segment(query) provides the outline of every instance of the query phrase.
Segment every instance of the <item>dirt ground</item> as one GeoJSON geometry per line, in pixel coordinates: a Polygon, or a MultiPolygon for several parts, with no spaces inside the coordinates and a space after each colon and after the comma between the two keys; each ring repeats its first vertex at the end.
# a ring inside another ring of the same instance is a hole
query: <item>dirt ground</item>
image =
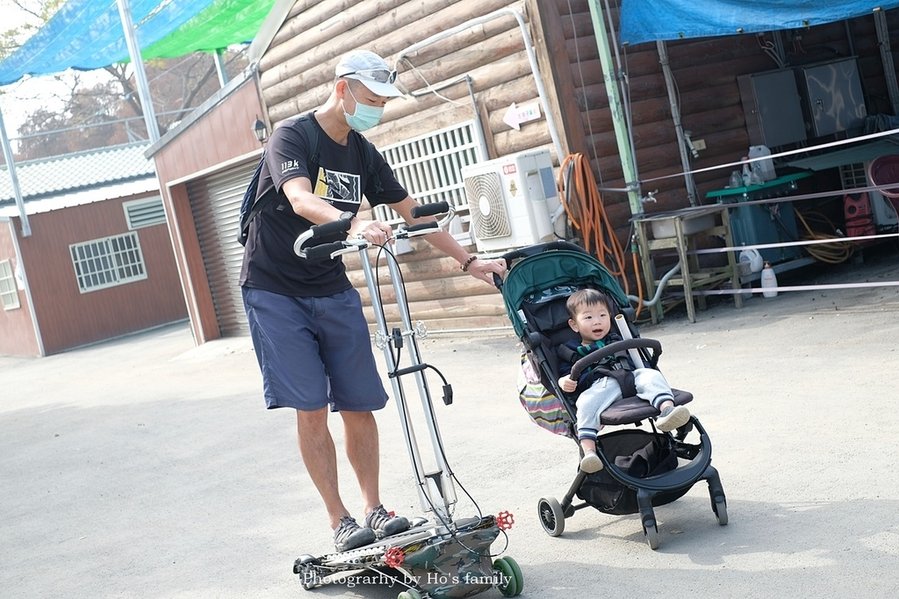
{"type": "MultiPolygon", "coordinates": [[[[515,517],[506,552],[519,562],[525,579],[524,598],[565,598],[598,595],[716,597],[893,597],[891,574],[899,561],[899,472],[892,460],[896,453],[899,286],[786,294],[773,299],[750,298],[742,310],[718,300],[692,324],[677,313],[642,329],[643,336],[661,340],[665,351],[660,365],[673,385],[694,393],[692,409],[712,436],[713,458],[727,495],[730,524],[718,527],[702,481],[677,502],[658,508],[660,548],[652,552],[643,540],[638,516],[610,516],[588,507],[567,520],[564,536],[552,539],[540,527],[535,508],[541,496],[563,496],[577,468],[577,445],[534,426],[520,406],[515,387],[519,348],[511,334],[433,336],[419,342],[424,360],[440,369],[454,387],[455,404],[436,408],[449,461],[462,484],[485,513],[512,512],[515,517]]],[[[0,594],[7,597],[215,597],[230,598],[351,597],[394,598],[401,589],[375,584],[302,590],[291,570],[297,554],[329,552],[331,539],[321,504],[298,457],[292,412],[263,410],[260,377],[248,338],[226,339],[195,347],[186,323],[41,359],[0,358],[0,515],[0,594]]],[[[382,496],[388,507],[409,514],[421,514],[393,402],[377,415],[382,433],[382,496]]],[[[802,282],[899,281],[898,253],[894,249],[866,255],[866,262],[805,274],[802,282]]],[[[359,510],[356,484],[341,453],[342,488],[348,504],[359,510]]],[[[476,508],[459,489],[458,517],[475,515],[476,508]]],[[[340,445],[343,432],[337,417],[331,427],[340,445]]],[[[492,588],[483,597],[502,596],[492,588]]]]}

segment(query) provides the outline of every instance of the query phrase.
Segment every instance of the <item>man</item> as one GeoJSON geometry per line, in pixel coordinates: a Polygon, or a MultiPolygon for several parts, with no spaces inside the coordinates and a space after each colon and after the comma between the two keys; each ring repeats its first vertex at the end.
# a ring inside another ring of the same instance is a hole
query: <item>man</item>
{"type": "MultiPolygon", "coordinates": [[[[289,120],[276,129],[268,142],[256,197],[269,193],[278,194],[250,223],[240,282],[256,355],[263,375],[265,397],[268,408],[289,407],[296,410],[300,453],[309,474],[325,504],[338,552],[353,549],[409,528],[409,520],[386,511],[379,498],[379,444],[377,424],[371,411],[383,408],[388,400],[376,368],[358,292],[349,283],[341,259],[308,261],[295,256],[292,247],[297,236],[313,225],[343,219],[350,220],[349,237],[360,236],[375,244],[385,244],[392,229],[385,223],[356,217],[364,194],[371,205],[388,204],[410,224],[416,203],[397,180],[381,155],[358,133],[379,123],[386,102],[402,93],[393,85],[396,75],[382,58],[372,52],[360,51],[343,56],[336,68],[336,81],[327,102],[313,114],[289,120]],[[361,527],[350,514],[339,494],[335,445],[327,426],[329,407],[341,415],[345,429],[346,453],[361,488],[365,519],[361,527]]],[[[445,231],[426,236],[430,243],[459,262],[462,270],[491,284],[493,274],[504,275],[504,261],[480,259],[470,254],[445,231]]]]}

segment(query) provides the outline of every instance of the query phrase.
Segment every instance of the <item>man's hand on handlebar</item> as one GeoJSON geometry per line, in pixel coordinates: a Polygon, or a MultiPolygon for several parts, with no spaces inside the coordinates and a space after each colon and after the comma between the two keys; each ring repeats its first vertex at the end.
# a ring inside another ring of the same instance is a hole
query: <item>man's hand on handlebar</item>
{"type": "Polygon", "coordinates": [[[358,238],[362,238],[375,245],[385,245],[393,236],[393,232],[390,226],[385,223],[374,220],[364,220],[357,217],[353,220],[347,235],[348,239],[358,238]]]}
{"type": "Polygon", "coordinates": [[[500,259],[490,259],[478,258],[471,263],[467,268],[467,272],[472,276],[490,284],[494,284],[494,275],[498,276],[500,279],[504,278],[506,271],[506,264],[504,260],[500,259]]]}

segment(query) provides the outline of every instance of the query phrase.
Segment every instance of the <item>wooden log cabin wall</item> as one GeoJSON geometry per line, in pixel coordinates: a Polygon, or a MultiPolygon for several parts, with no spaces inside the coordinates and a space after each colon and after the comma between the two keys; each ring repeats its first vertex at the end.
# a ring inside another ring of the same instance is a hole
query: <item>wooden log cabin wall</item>
{"type": "MultiPolygon", "coordinates": [[[[501,9],[514,8],[524,15],[548,93],[564,152],[587,155],[600,187],[625,188],[588,0],[348,0],[336,1],[298,0],[259,63],[262,97],[271,126],[321,105],[330,93],[337,56],[356,48],[369,48],[391,61],[405,49],[433,35],[501,9]]],[[[459,32],[408,56],[400,65],[399,83],[415,94],[388,103],[383,122],[367,136],[378,146],[395,143],[467,120],[478,119],[485,132],[489,158],[552,145],[545,118],[512,130],[502,119],[511,102],[522,104],[539,98],[517,21],[505,15],[459,32]],[[422,92],[428,83],[440,89],[440,96],[422,92]]],[[[741,159],[750,145],[737,79],[741,75],[775,69],[776,65],[761,47],[773,34],[728,36],[666,43],[684,128],[707,145],[689,165],[695,170],[741,159]]],[[[647,213],[688,206],[685,178],[676,175],[683,170],[667,89],[655,43],[619,48],[630,103],[637,168],[641,180],[669,177],[644,185],[643,192],[658,190],[656,203],[645,204],[647,213]]],[[[415,240],[415,251],[402,256],[413,318],[423,320],[433,331],[509,326],[498,292],[460,272],[454,261],[439,256],[423,241],[415,240]]],[[[868,110],[889,109],[873,18],[868,17],[781,34],[794,58],[803,61],[857,55],[868,102],[883,104],[868,110]]],[[[629,204],[625,193],[603,192],[603,204],[623,246],[628,249],[631,232],[629,204]]],[[[697,199],[727,183],[730,168],[696,174],[697,199]]],[[[619,0],[599,0],[617,29],[619,0]]],[[[355,283],[363,283],[358,264],[352,257],[346,261],[355,283]]],[[[887,11],[889,30],[899,29],[899,11],[887,11]]],[[[556,166],[562,158],[552,153],[556,166]]]]}
{"type": "MultiPolygon", "coordinates": [[[[689,165],[694,171],[738,160],[747,154],[750,143],[738,83],[738,76],[777,69],[777,65],[761,47],[774,41],[774,34],[749,34],[666,42],[670,67],[674,78],[683,128],[707,145],[689,165]]],[[[546,44],[556,50],[551,53],[559,71],[556,81],[570,151],[588,155],[601,187],[625,188],[588,0],[562,0],[540,4],[546,44]],[[570,71],[566,73],[559,62],[567,59],[570,71]],[[553,39],[559,31],[564,41],[553,39]]],[[[656,43],[646,43],[618,49],[629,96],[637,170],[640,181],[663,177],[670,177],[642,185],[643,193],[658,190],[655,203],[646,203],[646,213],[688,207],[689,203],[684,177],[674,176],[683,171],[667,89],[656,43]]],[[[805,29],[779,32],[788,62],[798,65],[856,55],[870,114],[891,112],[873,17],[867,16],[805,29]]],[[[603,202],[623,244],[630,238],[630,209],[624,193],[603,193],[603,202]]],[[[695,174],[698,203],[707,192],[726,186],[732,167],[695,174]]],[[[608,15],[617,28],[620,0],[598,1],[609,8],[608,15]]],[[[899,10],[886,11],[889,32],[899,31],[899,10]]]]}
{"type": "MultiPolygon", "coordinates": [[[[389,102],[381,125],[365,135],[379,148],[466,121],[478,119],[485,133],[488,159],[551,144],[545,120],[524,124],[518,132],[502,122],[504,113],[513,102],[520,104],[538,99],[538,93],[516,17],[510,14],[488,20],[405,56],[399,67],[399,83],[414,95],[389,102]],[[424,91],[428,84],[438,88],[441,97],[424,91]]],[[[259,64],[262,95],[272,125],[322,105],[333,87],[336,57],[358,48],[368,48],[393,63],[396,56],[412,45],[455,26],[502,9],[515,8],[524,13],[524,5],[506,0],[380,0],[357,2],[297,2],[259,64]]],[[[509,328],[502,299],[496,289],[461,272],[457,263],[432,250],[428,243],[418,239],[411,242],[415,251],[400,256],[413,319],[424,321],[430,330],[509,328]]],[[[357,256],[344,256],[350,277],[362,293],[370,323],[374,323],[357,256]]],[[[396,321],[396,309],[385,268],[381,268],[383,297],[389,321],[396,321]]]]}

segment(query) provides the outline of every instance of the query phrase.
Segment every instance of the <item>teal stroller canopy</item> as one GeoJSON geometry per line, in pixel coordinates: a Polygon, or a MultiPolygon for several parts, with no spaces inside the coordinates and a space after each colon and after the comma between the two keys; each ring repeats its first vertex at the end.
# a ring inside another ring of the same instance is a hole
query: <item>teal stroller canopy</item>
{"type": "Polygon", "coordinates": [[[522,304],[527,299],[533,301],[546,292],[562,286],[584,287],[591,286],[607,292],[618,304],[621,309],[629,306],[629,301],[617,281],[601,263],[586,252],[566,249],[546,249],[548,250],[524,258],[512,264],[501,289],[508,316],[518,337],[522,337],[525,325],[519,312],[522,304]]]}

